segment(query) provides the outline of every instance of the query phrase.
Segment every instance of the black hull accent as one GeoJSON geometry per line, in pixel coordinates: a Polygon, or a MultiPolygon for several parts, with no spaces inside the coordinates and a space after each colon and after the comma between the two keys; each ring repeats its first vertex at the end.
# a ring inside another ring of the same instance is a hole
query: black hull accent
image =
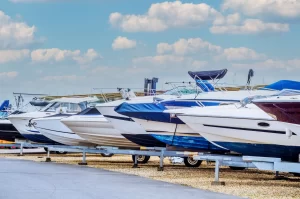
{"type": "Polygon", "coordinates": [[[0,122],[0,140],[11,141],[11,142],[15,141],[16,137],[18,139],[24,139],[24,138],[17,130],[12,124],[1,124],[0,122]]]}
{"type": "Polygon", "coordinates": [[[166,144],[156,139],[152,136],[147,134],[122,134],[124,137],[132,142],[137,144],[141,146],[150,147],[166,147],[166,144]]]}

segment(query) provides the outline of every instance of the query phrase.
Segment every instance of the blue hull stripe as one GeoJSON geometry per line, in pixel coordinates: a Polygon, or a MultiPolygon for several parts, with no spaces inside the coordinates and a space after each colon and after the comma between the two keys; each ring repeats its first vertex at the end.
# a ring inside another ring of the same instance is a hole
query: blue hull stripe
{"type": "Polygon", "coordinates": [[[43,135],[37,134],[34,135],[30,134],[22,134],[25,138],[33,142],[41,143],[52,144],[60,144],[48,138],[43,135]]]}
{"type": "Polygon", "coordinates": [[[217,144],[226,148],[227,148],[232,151],[243,154],[243,155],[254,156],[271,157],[275,157],[280,158],[285,161],[289,161],[298,162],[299,155],[300,151],[300,147],[298,146],[285,146],[281,145],[261,144],[243,143],[227,142],[214,142],[217,144]]]}
{"type": "Polygon", "coordinates": [[[151,134],[153,137],[162,142],[168,144],[166,145],[174,146],[180,148],[192,149],[197,150],[212,151],[225,152],[228,150],[225,150],[214,145],[209,142],[204,138],[199,136],[179,136],[167,135],[163,135],[151,134]]]}

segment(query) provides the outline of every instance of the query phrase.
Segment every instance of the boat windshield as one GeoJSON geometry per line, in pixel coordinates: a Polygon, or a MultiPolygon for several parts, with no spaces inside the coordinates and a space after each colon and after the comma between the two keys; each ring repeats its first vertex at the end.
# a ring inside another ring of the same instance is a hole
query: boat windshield
{"type": "Polygon", "coordinates": [[[48,105],[43,109],[40,111],[47,112],[56,112],[58,108],[59,109],[64,110],[68,113],[77,113],[82,111],[87,108],[87,103],[81,102],[83,103],[78,103],[60,102],[53,102],[48,105]]]}
{"type": "Polygon", "coordinates": [[[173,89],[169,90],[164,93],[166,95],[184,95],[193,94],[197,94],[197,90],[194,88],[188,88],[185,86],[180,86],[178,87],[177,87],[173,89]]]}

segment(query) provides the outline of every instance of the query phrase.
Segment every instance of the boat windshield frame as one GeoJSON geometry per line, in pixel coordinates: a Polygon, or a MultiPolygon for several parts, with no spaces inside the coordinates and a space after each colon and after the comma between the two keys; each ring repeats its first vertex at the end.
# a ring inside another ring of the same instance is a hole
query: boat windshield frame
{"type": "Polygon", "coordinates": [[[42,110],[41,108],[41,112],[57,112],[55,111],[59,108],[65,108],[66,112],[69,113],[77,113],[82,111],[88,107],[87,104],[87,102],[74,103],[70,102],[59,102],[55,101],[53,102],[51,104],[51,102],[45,107],[42,110]],[[77,105],[77,109],[74,108],[74,105],[77,105]],[[62,106],[63,105],[65,106],[62,106]]]}

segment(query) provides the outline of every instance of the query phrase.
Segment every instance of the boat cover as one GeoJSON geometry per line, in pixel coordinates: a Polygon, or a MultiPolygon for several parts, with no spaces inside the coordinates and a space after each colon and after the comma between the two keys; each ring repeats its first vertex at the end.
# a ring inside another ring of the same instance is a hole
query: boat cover
{"type": "Polygon", "coordinates": [[[262,88],[260,89],[264,90],[268,90],[266,89],[271,90],[269,89],[274,90],[280,90],[287,89],[300,90],[300,82],[296,81],[288,80],[280,80],[280,81],[273,83],[262,88]]]}
{"type": "Polygon", "coordinates": [[[188,73],[193,79],[198,78],[200,78],[202,80],[208,80],[217,79],[221,79],[226,75],[227,71],[227,69],[224,69],[220,70],[204,71],[198,71],[194,72],[190,71],[188,73]]]}
{"type": "Polygon", "coordinates": [[[133,118],[137,118],[140,119],[153,121],[164,122],[169,123],[184,124],[179,118],[175,117],[171,117],[171,113],[166,113],[162,112],[167,109],[165,107],[159,103],[148,103],[130,104],[126,102],[125,102],[115,108],[115,111],[120,114],[133,118]]]}
{"type": "Polygon", "coordinates": [[[9,100],[4,100],[4,101],[0,106],[0,111],[2,111],[8,108],[9,106],[9,100]]]}

